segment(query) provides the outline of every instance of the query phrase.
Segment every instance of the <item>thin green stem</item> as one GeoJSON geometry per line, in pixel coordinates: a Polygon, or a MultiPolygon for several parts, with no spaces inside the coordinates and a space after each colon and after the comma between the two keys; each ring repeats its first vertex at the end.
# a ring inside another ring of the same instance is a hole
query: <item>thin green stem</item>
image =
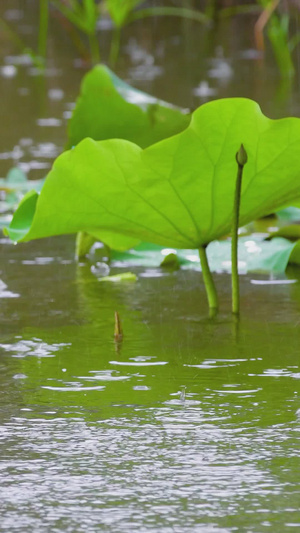
{"type": "Polygon", "coordinates": [[[210,270],[206,253],[206,246],[202,245],[199,249],[199,254],[202,272],[204,282],[210,311],[214,314],[218,309],[218,298],[216,289],[212,275],[210,270]]]}
{"type": "Polygon", "coordinates": [[[100,63],[101,60],[100,55],[99,45],[97,36],[96,32],[96,28],[94,31],[94,32],[89,34],[89,42],[91,54],[92,63],[95,64],[100,63]]]}
{"type": "Polygon", "coordinates": [[[238,167],[236,183],[233,212],[232,229],[231,255],[232,275],[232,313],[238,315],[240,310],[240,294],[239,287],[238,264],[238,235],[239,221],[240,205],[242,181],[243,169],[247,161],[247,154],[242,144],[236,156],[238,167]]]}
{"type": "Polygon", "coordinates": [[[238,165],[238,169],[236,185],[234,205],[232,228],[231,256],[232,270],[232,312],[235,314],[239,314],[240,303],[239,300],[239,288],[238,265],[238,236],[239,216],[239,212],[241,189],[243,166],[238,165]]]}
{"type": "Polygon", "coordinates": [[[40,4],[39,25],[38,48],[38,53],[40,58],[42,58],[45,62],[47,47],[48,26],[49,20],[49,9],[48,0],[40,0],[40,4]]]}
{"type": "Polygon", "coordinates": [[[209,1],[205,10],[205,14],[207,17],[215,22],[217,21],[220,9],[218,0],[209,0],[209,1]]]}
{"type": "Polygon", "coordinates": [[[111,45],[110,50],[109,62],[112,67],[116,65],[119,55],[120,45],[121,33],[121,29],[117,27],[113,30],[111,45]]]}

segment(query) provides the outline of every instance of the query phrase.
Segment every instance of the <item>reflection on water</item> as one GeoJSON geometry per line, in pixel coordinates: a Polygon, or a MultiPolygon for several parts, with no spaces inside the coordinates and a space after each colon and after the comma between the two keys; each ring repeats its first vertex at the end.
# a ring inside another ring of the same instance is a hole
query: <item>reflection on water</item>
{"type": "MultiPolygon", "coordinates": [[[[238,325],[230,317],[230,279],[225,273],[217,278],[223,304],[221,315],[213,321],[207,318],[206,299],[198,271],[163,272],[158,268],[135,267],[138,280],[133,283],[99,283],[97,276],[109,273],[107,264],[75,264],[73,238],[60,238],[11,247],[4,238],[0,242],[0,441],[1,531],[47,531],[172,532],[287,531],[300,529],[299,494],[299,418],[300,408],[299,329],[300,287],[299,269],[289,271],[284,284],[266,284],[263,276],[253,281],[249,276],[242,276],[242,318],[238,325]],[[119,311],[124,331],[123,342],[114,342],[114,311],[119,311]]],[[[116,72],[137,87],[180,106],[192,108],[213,97],[249,96],[261,102],[264,111],[274,117],[299,111],[297,81],[286,99],[278,101],[280,79],[272,61],[263,70],[253,47],[252,18],[235,18],[228,33],[228,22],[221,23],[217,34],[181,19],[140,22],[123,34],[123,55],[116,72]]],[[[23,55],[5,40],[0,52],[0,88],[3,105],[0,138],[0,176],[4,176],[12,165],[18,164],[31,178],[43,177],[66,141],[66,122],[78,91],[84,63],[70,47],[64,31],[51,29],[45,78],[33,66],[29,56],[23,55]]],[[[0,15],[15,25],[32,46],[37,35],[33,1],[1,0],[0,15]]],[[[118,273],[120,265],[114,264],[110,274],[118,273]]],[[[103,44],[103,55],[108,51],[108,38],[103,44]]]]}

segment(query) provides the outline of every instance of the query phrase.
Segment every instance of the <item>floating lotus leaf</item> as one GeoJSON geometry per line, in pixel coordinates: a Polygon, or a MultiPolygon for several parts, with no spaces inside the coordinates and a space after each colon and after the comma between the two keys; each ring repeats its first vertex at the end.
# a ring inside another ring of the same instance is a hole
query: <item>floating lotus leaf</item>
{"type": "MultiPolygon", "coordinates": [[[[270,241],[264,240],[264,236],[258,234],[239,238],[239,273],[244,274],[248,272],[266,272],[284,273],[289,263],[300,264],[300,241],[293,243],[284,238],[275,238],[270,241]]],[[[181,249],[172,249],[146,243],[141,243],[136,247],[125,252],[111,251],[111,258],[112,264],[120,268],[146,267],[155,268],[167,266],[165,259],[175,255],[171,264],[176,265],[176,261],[179,266],[185,269],[201,269],[199,255],[195,250],[181,249]]],[[[207,254],[211,272],[221,273],[222,272],[231,273],[231,239],[224,239],[224,240],[212,242],[207,248],[207,254]]]]}

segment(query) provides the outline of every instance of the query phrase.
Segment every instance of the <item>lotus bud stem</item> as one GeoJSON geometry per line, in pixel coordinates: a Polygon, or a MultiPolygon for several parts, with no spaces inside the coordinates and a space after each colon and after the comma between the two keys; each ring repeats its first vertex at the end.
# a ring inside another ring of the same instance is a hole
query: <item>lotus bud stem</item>
{"type": "Polygon", "coordinates": [[[204,282],[208,301],[210,312],[210,317],[213,317],[216,313],[218,309],[218,298],[216,289],[212,275],[210,270],[206,253],[206,246],[202,245],[199,249],[199,254],[202,272],[204,282]]]}
{"type": "Polygon", "coordinates": [[[238,166],[234,202],[232,226],[231,258],[232,270],[232,313],[238,315],[240,310],[240,308],[238,266],[238,235],[239,221],[240,207],[241,193],[243,170],[244,166],[247,162],[248,158],[247,153],[242,143],[236,155],[236,159],[238,166]]]}

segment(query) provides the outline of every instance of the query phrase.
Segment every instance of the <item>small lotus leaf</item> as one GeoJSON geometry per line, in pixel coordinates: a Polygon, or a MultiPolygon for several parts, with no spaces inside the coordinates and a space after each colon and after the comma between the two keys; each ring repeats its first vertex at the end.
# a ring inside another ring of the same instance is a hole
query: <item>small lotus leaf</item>
{"type": "Polygon", "coordinates": [[[130,140],[143,148],[182,131],[188,126],[191,116],[184,110],[150,96],[132,87],[120,79],[107,67],[99,64],[84,77],[81,87],[81,92],[68,125],[69,147],[76,145],[84,138],[90,137],[96,140],[119,138],[130,140]]]}

